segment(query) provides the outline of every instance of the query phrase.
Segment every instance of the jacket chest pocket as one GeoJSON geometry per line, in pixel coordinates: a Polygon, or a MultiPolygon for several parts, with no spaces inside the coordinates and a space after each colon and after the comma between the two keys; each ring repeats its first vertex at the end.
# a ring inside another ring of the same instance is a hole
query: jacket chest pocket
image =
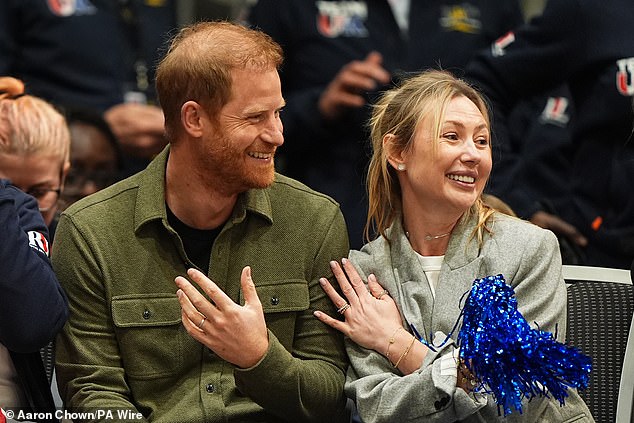
{"type": "Polygon", "coordinates": [[[148,379],[172,375],[177,372],[182,370],[183,362],[183,345],[186,334],[185,330],[181,323],[181,308],[176,296],[172,294],[135,294],[113,297],[111,305],[112,315],[118,339],[122,363],[129,377],[140,379],[148,379]]]}
{"type": "MultiPolygon", "coordinates": [[[[268,330],[271,330],[286,349],[292,351],[297,314],[309,309],[310,303],[308,285],[305,280],[295,279],[287,280],[266,282],[256,285],[256,290],[262,305],[268,330]]],[[[240,293],[240,303],[244,305],[244,299],[242,291],[240,293]]]]}

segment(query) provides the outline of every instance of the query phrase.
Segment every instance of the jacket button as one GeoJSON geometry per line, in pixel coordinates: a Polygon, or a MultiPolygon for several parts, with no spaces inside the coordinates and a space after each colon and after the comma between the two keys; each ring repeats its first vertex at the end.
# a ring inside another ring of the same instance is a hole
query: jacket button
{"type": "Polygon", "coordinates": [[[143,318],[146,320],[150,319],[151,315],[151,312],[147,309],[145,310],[144,310],[143,314],[143,318]]]}
{"type": "Polygon", "coordinates": [[[444,407],[449,403],[450,399],[448,396],[445,396],[434,402],[434,406],[436,410],[440,410],[444,407]]]}
{"type": "Polygon", "coordinates": [[[274,306],[279,304],[280,300],[279,301],[279,297],[271,297],[270,301],[273,306],[274,304],[274,306]]]}
{"type": "Polygon", "coordinates": [[[207,383],[205,390],[206,388],[207,393],[213,393],[215,390],[215,388],[213,384],[209,383],[208,385],[207,383]]]}

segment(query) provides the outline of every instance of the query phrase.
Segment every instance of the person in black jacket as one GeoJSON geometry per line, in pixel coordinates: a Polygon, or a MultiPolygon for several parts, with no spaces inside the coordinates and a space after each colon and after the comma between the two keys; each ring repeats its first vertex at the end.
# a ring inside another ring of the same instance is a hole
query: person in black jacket
{"type": "Polygon", "coordinates": [[[48,233],[35,199],[9,184],[8,180],[0,179],[0,275],[0,404],[3,408],[16,407],[37,412],[51,412],[54,408],[54,403],[41,359],[39,350],[50,342],[65,323],[68,314],[66,297],[57,280],[48,259],[49,253],[48,233]]]}
{"type": "Polygon", "coordinates": [[[126,154],[135,160],[127,171],[131,173],[143,165],[167,143],[163,135],[163,117],[153,89],[154,69],[163,52],[162,48],[172,30],[177,27],[176,0],[147,1],[141,0],[83,0],[69,1],[47,0],[1,0],[0,5],[0,75],[10,75],[24,80],[28,92],[63,108],[89,109],[102,114],[121,144],[126,154]]]}
{"type": "MultiPolygon", "coordinates": [[[[572,130],[571,175],[571,191],[540,224],[561,235],[568,236],[581,253],[581,264],[623,268],[628,268],[634,257],[634,196],[630,184],[634,174],[634,145],[631,140],[633,123],[632,98],[634,94],[634,38],[631,34],[631,24],[634,20],[634,3],[630,0],[601,1],[597,0],[560,0],[547,3],[542,15],[496,41],[490,48],[477,55],[467,67],[466,78],[483,89],[493,104],[495,141],[500,150],[501,162],[516,163],[518,159],[513,153],[509,139],[508,117],[511,109],[522,99],[535,93],[564,83],[568,84],[575,107],[575,122],[572,130]],[[581,237],[565,230],[565,223],[580,231],[581,237]]],[[[498,164],[492,178],[493,193],[503,199],[513,188],[514,178],[502,170],[512,167],[498,164]]]]}

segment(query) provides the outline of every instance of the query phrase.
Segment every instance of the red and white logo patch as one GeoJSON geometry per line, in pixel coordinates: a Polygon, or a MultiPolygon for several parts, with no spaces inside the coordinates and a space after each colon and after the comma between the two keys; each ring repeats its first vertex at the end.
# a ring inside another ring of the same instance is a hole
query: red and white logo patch
{"type": "Polygon", "coordinates": [[[316,23],[318,31],[324,36],[330,38],[341,37],[368,37],[368,31],[364,24],[368,15],[367,4],[363,1],[317,1],[316,5],[318,9],[318,13],[316,23]]]}
{"type": "Polygon", "coordinates": [[[493,44],[491,48],[492,54],[495,57],[503,56],[505,54],[505,50],[509,45],[515,41],[514,32],[510,31],[508,33],[501,37],[496,40],[493,44]]]}
{"type": "Polygon", "coordinates": [[[51,12],[57,16],[65,17],[66,16],[70,16],[74,13],[75,9],[75,0],[47,0],[48,5],[51,12]]]}
{"type": "Polygon", "coordinates": [[[42,233],[35,231],[29,231],[27,233],[29,241],[29,246],[43,253],[48,257],[49,255],[49,246],[48,242],[46,238],[42,233]]]}
{"type": "Polygon", "coordinates": [[[618,68],[616,78],[616,82],[617,88],[620,93],[625,96],[634,96],[634,57],[622,59],[617,61],[617,66],[618,68]]]}
{"type": "Polygon", "coordinates": [[[540,121],[543,123],[548,123],[563,127],[567,125],[570,119],[567,109],[570,101],[565,97],[549,97],[540,117],[540,121]]]}
{"type": "Polygon", "coordinates": [[[87,14],[94,14],[97,10],[90,0],[46,0],[50,11],[55,15],[61,17],[66,17],[74,15],[87,14]]]}

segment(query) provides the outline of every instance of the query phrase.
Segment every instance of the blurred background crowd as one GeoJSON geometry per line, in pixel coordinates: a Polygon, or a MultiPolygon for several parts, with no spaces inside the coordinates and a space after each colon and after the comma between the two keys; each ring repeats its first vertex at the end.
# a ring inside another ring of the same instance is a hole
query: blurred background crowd
{"type": "MultiPolygon", "coordinates": [[[[482,88],[494,108],[495,171],[486,190],[493,201],[501,200],[513,213],[558,234],[564,263],[628,267],[634,256],[633,225],[628,220],[632,200],[623,187],[628,170],[625,158],[632,156],[628,139],[631,117],[632,74],[626,46],[614,36],[614,58],[596,57],[589,63],[580,63],[564,44],[574,36],[555,38],[542,14],[546,0],[412,2],[408,1],[134,0],[6,0],[0,6],[0,74],[24,81],[25,92],[48,101],[65,115],[71,132],[70,166],[46,187],[48,199],[56,199],[52,217],[75,200],[141,170],[165,145],[162,114],[153,89],[154,70],[170,38],[181,25],[198,20],[228,19],[266,31],[284,48],[285,60],[281,73],[283,91],[287,104],[283,113],[285,143],[276,157],[276,169],[339,201],[349,230],[351,248],[361,247],[367,212],[364,184],[369,154],[367,123],[374,99],[386,88],[397,84],[402,78],[428,68],[446,69],[482,88]],[[609,72],[596,72],[597,65],[619,76],[617,66],[622,66],[623,87],[621,99],[610,99],[593,80],[610,78],[609,72]],[[622,129],[600,141],[594,136],[598,126],[622,129]],[[588,98],[595,98],[595,107],[618,107],[592,114],[588,98]],[[544,61],[550,61],[559,72],[551,76],[544,61]],[[576,114],[577,102],[583,102],[584,112],[576,114]],[[542,62],[530,58],[531,53],[542,58],[542,62]],[[570,64],[565,69],[558,60],[570,64]]],[[[28,179],[17,184],[26,191],[40,184],[28,170],[28,179]]],[[[580,42],[569,46],[581,54],[593,48],[580,42]]],[[[562,23],[558,33],[568,31],[562,23]]]]}

